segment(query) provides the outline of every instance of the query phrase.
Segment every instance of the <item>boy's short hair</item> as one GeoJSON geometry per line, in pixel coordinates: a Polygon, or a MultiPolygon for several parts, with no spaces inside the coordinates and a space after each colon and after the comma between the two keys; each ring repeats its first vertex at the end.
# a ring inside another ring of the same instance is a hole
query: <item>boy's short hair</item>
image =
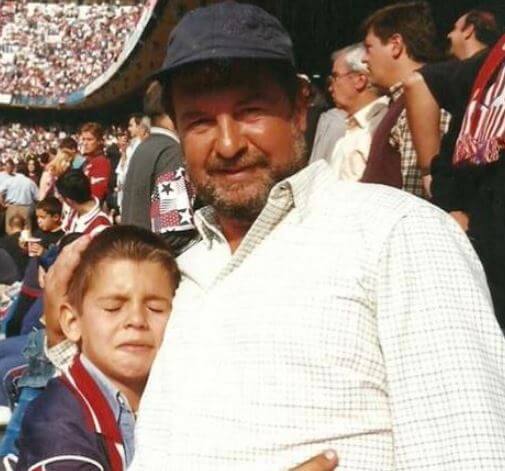
{"type": "Polygon", "coordinates": [[[85,175],[81,169],[72,169],[60,176],[56,182],[56,187],[60,195],[79,204],[84,203],[92,199],[91,187],[89,178],[85,175]]]}
{"type": "Polygon", "coordinates": [[[62,204],[56,197],[52,196],[48,196],[43,200],[39,201],[36,205],[36,210],[42,210],[52,216],[57,215],[61,216],[62,210],[62,204]]]}
{"type": "Polygon", "coordinates": [[[172,282],[171,289],[175,292],[180,280],[180,274],[175,259],[169,246],[160,236],[140,227],[127,225],[111,226],[94,237],[81,256],[81,260],[70,281],[67,294],[70,304],[78,310],[82,307],[82,301],[89,288],[90,282],[98,265],[103,261],[128,260],[139,262],[151,262],[158,263],[165,268],[172,282]]]}

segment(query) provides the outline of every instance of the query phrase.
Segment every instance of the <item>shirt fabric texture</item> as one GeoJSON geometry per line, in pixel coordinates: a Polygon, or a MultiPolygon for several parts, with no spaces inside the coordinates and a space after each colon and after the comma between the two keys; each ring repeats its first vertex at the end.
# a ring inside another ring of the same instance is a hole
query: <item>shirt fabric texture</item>
{"type": "Polygon", "coordinates": [[[365,106],[351,116],[346,119],[346,130],[344,136],[338,140],[332,153],[329,157],[329,163],[339,180],[358,181],[362,176],[365,170],[373,134],[377,126],[386,112],[388,103],[387,97],[380,97],[365,106]]]}
{"type": "Polygon", "coordinates": [[[464,233],[446,214],[425,201],[389,187],[337,181],[324,160],[275,185],[266,205],[233,255],[207,207],[197,212],[195,221],[202,239],[177,259],[184,278],[175,297],[171,316],[140,406],[137,428],[136,454],[131,469],[229,471],[285,470],[330,447],[338,450],[340,470],[431,470],[442,471],[468,469],[504,470],[505,462],[505,341],[494,316],[482,268],[464,233]]]}
{"type": "Polygon", "coordinates": [[[83,165],[83,171],[90,180],[92,195],[102,201],[106,198],[109,187],[109,182],[112,172],[110,161],[102,155],[98,155],[86,159],[86,161],[83,165]]]}
{"type": "Polygon", "coordinates": [[[344,111],[336,108],[332,108],[320,115],[315,133],[314,141],[310,158],[309,164],[321,159],[328,159],[338,140],[344,136],[346,128],[345,115],[344,111]]]}

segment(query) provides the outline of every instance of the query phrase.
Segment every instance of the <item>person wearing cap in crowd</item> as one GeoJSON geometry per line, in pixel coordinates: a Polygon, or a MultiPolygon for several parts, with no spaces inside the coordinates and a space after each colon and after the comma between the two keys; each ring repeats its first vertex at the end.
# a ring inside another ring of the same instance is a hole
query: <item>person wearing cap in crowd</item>
{"type": "MultiPolygon", "coordinates": [[[[495,319],[482,268],[465,235],[447,215],[420,199],[388,187],[337,181],[324,160],[307,167],[303,143],[305,109],[296,78],[291,40],[279,22],[257,6],[232,2],[224,2],[189,12],[172,31],[160,79],[165,83],[168,104],[181,140],[188,172],[206,206],[196,212],[195,220],[201,239],[177,259],[184,278],[175,296],[172,314],[140,406],[136,434],[136,454],[131,470],[162,469],[221,471],[286,469],[327,448],[336,449],[342,469],[377,470],[468,469],[502,470],[505,464],[505,340],[495,319]]],[[[48,276],[45,314],[53,320],[62,305],[68,280],[87,242],[84,238],[67,251],[48,276]]],[[[50,346],[56,343],[62,334],[51,328],[50,346]]]]}

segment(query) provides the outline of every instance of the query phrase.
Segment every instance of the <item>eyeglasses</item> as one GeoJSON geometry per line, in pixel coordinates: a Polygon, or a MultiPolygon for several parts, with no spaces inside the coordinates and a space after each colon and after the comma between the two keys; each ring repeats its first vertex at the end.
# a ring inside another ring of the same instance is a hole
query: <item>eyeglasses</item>
{"type": "Polygon", "coordinates": [[[356,73],[355,71],[350,71],[343,74],[340,74],[333,72],[329,75],[327,77],[327,84],[330,85],[334,82],[336,82],[342,78],[356,73]]]}

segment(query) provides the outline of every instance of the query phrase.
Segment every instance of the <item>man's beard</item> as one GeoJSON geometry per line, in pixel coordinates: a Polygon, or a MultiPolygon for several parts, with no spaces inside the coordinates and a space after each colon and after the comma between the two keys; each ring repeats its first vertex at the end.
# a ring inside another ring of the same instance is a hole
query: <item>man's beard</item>
{"type": "MultiPolygon", "coordinates": [[[[258,187],[253,194],[244,196],[238,200],[228,196],[233,193],[238,194],[243,191],[247,191],[249,185],[245,183],[230,184],[226,189],[218,187],[211,179],[203,183],[193,180],[198,197],[204,204],[212,206],[218,215],[235,220],[252,223],[258,216],[266,204],[271,190],[277,183],[293,175],[305,167],[307,163],[306,146],[303,133],[293,130],[295,137],[293,156],[288,165],[281,168],[272,168],[267,157],[263,154],[246,154],[241,156],[238,163],[239,167],[254,167],[268,170],[262,173],[262,179],[261,186],[256,180],[258,187]]],[[[224,171],[228,168],[238,164],[234,161],[230,164],[226,161],[222,160],[213,165],[210,171],[224,171]]]]}

